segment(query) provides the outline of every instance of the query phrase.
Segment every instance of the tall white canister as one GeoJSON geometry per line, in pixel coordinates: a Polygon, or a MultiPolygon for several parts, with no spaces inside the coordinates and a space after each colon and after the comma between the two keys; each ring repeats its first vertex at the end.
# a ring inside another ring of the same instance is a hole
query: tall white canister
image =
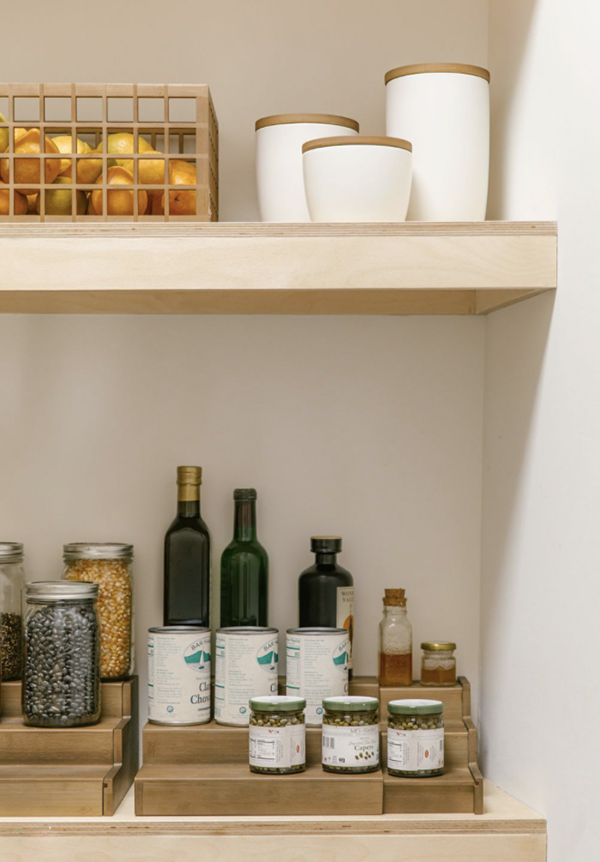
{"type": "Polygon", "coordinates": [[[305,194],[302,159],[302,145],[306,142],[317,138],[358,134],[359,124],[351,119],[334,115],[318,114],[286,114],[266,117],[256,121],[256,168],[258,199],[262,222],[311,222],[305,194]]]}
{"type": "Polygon", "coordinates": [[[489,72],[483,68],[460,64],[424,64],[399,67],[386,73],[386,135],[409,139],[413,145],[413,175],[411,197],[407,219],[414,221],[477,221],[485,219],[488,192],[490,131],[489,72]]]}

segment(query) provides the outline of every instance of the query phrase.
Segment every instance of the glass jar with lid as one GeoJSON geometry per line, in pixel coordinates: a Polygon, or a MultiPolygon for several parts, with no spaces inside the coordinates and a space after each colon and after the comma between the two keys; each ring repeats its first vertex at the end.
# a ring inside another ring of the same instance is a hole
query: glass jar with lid
{"type": "Polygon", "coordinates": [[[412,627],[407,616],[406,597],[404,589],[385,589],[385,594],[383,599],[384,611],[383,617],[379,625],[379,660],[378,681],[383,687],[408,686],[413,684],[412,665],[412,627]]]}
{"type": "Polygon", "coordinates": [[[322,764],[324,771],[339,773],[364,773],[376,771],[380,768],[379,745],[379,700],[373,697],[347,696],[338,696],[323,699],[322,764]]]}
{"type": "Polygon", "coordinates": [[[249,765],[252,772],[272,774],[287,774],[303,772],[306,768],[305,739],[305,714],[306,702],[305,698],[286,696],[263,696],[250,699],[249,748],[249,765]]]}
{"type": "Polygon", "coordinates": [[[0,632],[1,680],[6,681],[22,679],[22,654],[23,650],[22,639],[22,596],[25,580],[23,544],[14,542],[0,542],[0,632]]]}
{"type": "Polygon", "coordinates": [[[24,660],[22,694],[22,711],[25,724],[42,727],[72,727],[93,724],[100,718],[100,628],[96,607],[99,586],[89,583],[72,583],[63,581],[32,582],[25,587],[26,613],[24,632],[24,660]]]}
{"type": "Polygon", "coordinates": [[[387,769],[389,775],[405,777],[429,777],[442,775],[444,766],[444,723],[443,714],[444,706],[441,701],[421,699],[403,699],[388,702],[387,769]]]}
{"type": "Polygon", "coordinates": [[[101,626],[101,640],[100,673],[103,680],[120,680],[133,674],[133,590],[132,571],[133,545],[117,543],[72,543],[64,546],[64,558],[65,566],[63,579],[98,584],[98,610],[101,626]]]}
{"type": "Polygon", "coordinates": [[[437,641],[421,642],[422,655],[421,672],[421,684],[425,686],[451,686],[457,683],[456,660],[454,653],[457,645],[453,642],[437,641]]]}

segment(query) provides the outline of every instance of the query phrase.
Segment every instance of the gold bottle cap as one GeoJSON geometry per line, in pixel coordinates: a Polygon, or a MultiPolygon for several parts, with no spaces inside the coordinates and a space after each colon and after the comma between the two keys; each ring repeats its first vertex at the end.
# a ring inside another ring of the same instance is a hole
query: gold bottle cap
{"type": "Polygon", "coordinates": [[[195,466],[179,466],[177,469],[177,485],[200,485],[202,482],[202,468],[195,466]]]}
{"type": "Polygon", "coordinates": [[[383,599],[384,606],[392,606],[405,607],[406,605],[405,589],[385,589],[385,595],[383,599]]]}

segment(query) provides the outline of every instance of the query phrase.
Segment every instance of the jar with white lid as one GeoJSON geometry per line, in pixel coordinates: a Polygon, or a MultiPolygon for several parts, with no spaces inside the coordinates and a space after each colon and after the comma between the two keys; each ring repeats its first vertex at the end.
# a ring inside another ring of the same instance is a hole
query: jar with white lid
{"type": "Polygon", "coordinates": [[[304,711],[306,707],[306,700],[300,697],[278,696],[253,697],[250,702],[249,747],[249,765],[252,772],[267,774],[291,774],[306,771],[306,732],[304,711]]]}
{"type": "Polygon", "coordinates": [[[23,633],[22,606],[22,597],[25,581],[23,544],[15,542],[0,542],[0,629],[1,681],[21,680],[22,669],[23,633]]]}
{"type": "Polygon", "coordinates": [[[404,777],[430,777],[442,775],[444,766],[444,721],[443,716],[444,706],[441,701],[422,699],[401,699],[388,702],[387,769],[389,775],[404,777]]]}
{"type": "Polygon", "coordinates": [[[386,135],[409,139],[414,147],[412,191],[407,217],[408,221],[480,221],[485,219],[487,205],[490,143],[490,76],[488,71],[476,66],[448,63],[402,66],[386,73],[386,135]]]}
{"type": "Polygon", "coordinates": [[[125,679],[133,673],[133,586],[132,573],[133,545],[116,543],[72,543],[64,546],[64,567],[63,579],[98,584],[98,602],[97,607],[101,625],[101,641],[100,670],[102,679],[107,681],[125,679]]]}
{"type": "Polygon", "coordinates": [[[26,585],[26,615],[24,639],[25,643],[22,694],[22,711],[25,724],[40,727],[74,727],[97,723],[100,716],[100,628],[96,607],[98,585],[90,583],[69,583],[64,581],[32,582],[26,585]]]}
{"type": "Polygon", "coordinates": [[[323,699],[322,756],[322,769],[328,772],[357,774],[377,771],[380,766],[379,743],[379,700],[373,697],[348,696],[329,697],[323,699]]]}
{"type": "Polygon", "coordinates": [[[302,163],[302,147],[307,141],[328,136],[353,136],[359,133],[359,124],[352,119],[328,114],[283,114],[261,118],[256,123],[256,176],[260,215],[263,222],[282,222],[305,223],[311,221],[306,199],[302,163]]]}

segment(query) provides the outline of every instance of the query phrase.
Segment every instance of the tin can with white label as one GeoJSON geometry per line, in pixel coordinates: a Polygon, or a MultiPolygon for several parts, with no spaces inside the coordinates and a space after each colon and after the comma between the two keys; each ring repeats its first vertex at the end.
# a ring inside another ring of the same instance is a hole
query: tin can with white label
{"type": "Polygon", "coordinates": [[[219,724],[245,726],[249,725],[251,698],[267,695],[276,695],[278,688],[278,630],[273,627],[230,627],[218,629],[216,635],[215,708],[215,719],[219,724]]]}
{"type": "Polygon", "coordinates": [[[315,627],[290,629],[286,633],[286,695],[306,698],[307,703],[305,718],[307,725],[318,726],[322,725],[323,709],[322,702],[324,698],[348,694],[348,686],[350,645],[348,631],[342,628],[315,627]]]}
{"type": "Polygon", "coordinates": [[[211,634],[208,628],[186,626],[150,627],[148,634],[148,688],[149,722],[154,724],[183,726],[209,723],[211,716],[211,634]]]}

